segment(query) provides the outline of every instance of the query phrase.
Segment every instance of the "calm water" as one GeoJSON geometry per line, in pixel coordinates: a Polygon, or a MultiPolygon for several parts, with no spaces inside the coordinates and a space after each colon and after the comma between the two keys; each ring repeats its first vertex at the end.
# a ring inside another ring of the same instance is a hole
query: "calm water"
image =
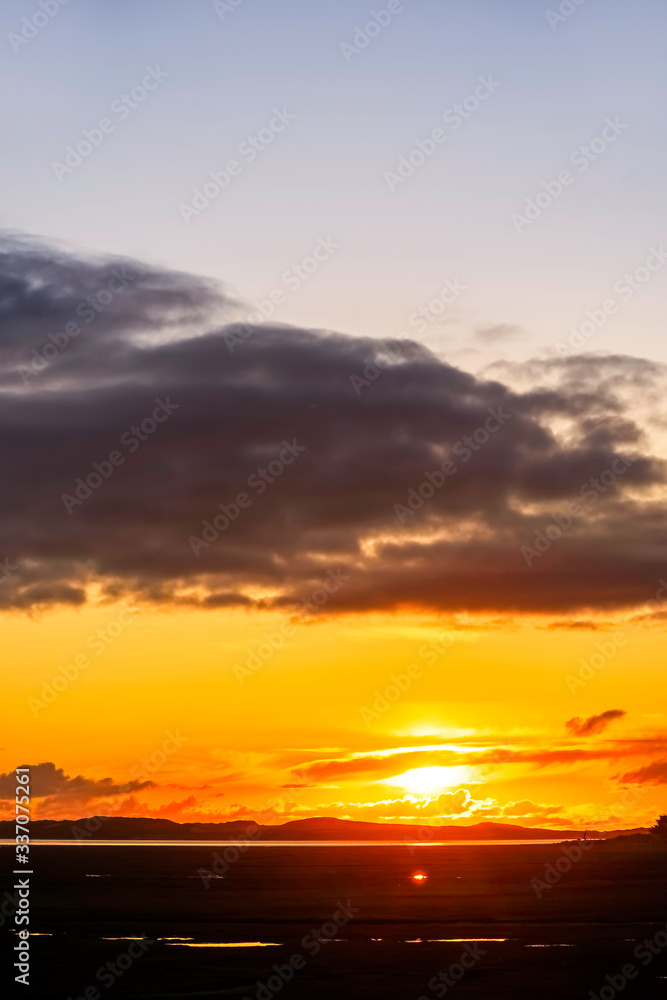
{"type": "MultiPolygon", "coordinates": [[[[31,840],[31,844],[38,846],[141,847],[145,846],[160,847],[203,847],[242,846],[247,848],[342,847],[401,847],[410,846],[426,848],[431,847],[474,846],[492,846],[496,847],[556,844],[566,842],[567,838],[561,838],[533,840],[483,840],[413,841],[409,840],[393,841],[373,841],[369,840],[355,841],[324,840],[310,841],[279,841],[238,839],[208,840],[65,840],[31,840]]],[[[8,839],[0,839],[0,845],[12,845],[15,841],[8,839]]]]}

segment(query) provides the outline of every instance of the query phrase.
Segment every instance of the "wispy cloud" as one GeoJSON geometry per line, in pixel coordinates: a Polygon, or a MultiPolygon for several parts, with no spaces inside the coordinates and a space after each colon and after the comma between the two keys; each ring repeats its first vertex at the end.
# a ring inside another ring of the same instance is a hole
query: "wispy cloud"
{"type": "Polygon", "coordinates": [[[566,724],[567,729],[574,735],[579,736],[586,736],[598,734],[605,730],[610,723],[616,719],[622,718],[627,714],[624,710],[612,709],[597,715],[594,715],[584,719],[577,717],[568,720],[566,724]]]}

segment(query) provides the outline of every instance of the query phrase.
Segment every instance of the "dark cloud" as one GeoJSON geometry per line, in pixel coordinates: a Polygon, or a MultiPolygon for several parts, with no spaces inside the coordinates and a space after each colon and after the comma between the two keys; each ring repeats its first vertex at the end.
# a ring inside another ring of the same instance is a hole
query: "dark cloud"
{"type": "MultiPolygon", "coordinates": [[[[99,780],[87,778],[81,775],[71,777],[51,762],[44,762],[36,765],[19,765],[23,767],[29,767],[30,787],[31,798],[38,798],[58,796],[65,802],[69,798],[75,798],[79,802],[131,793],[156,786],[153,781],[140,781],[134,780],[122,785],[115,783],[110,777],[99,780]]],[[[0,800],[14,800],[17,785],[15,772],[0,773],[0,800]]]]}
{"type": "Polygon", "coordinates": [[[626,773],[619,778],[621,784],[652,784],[654,785],[667,784],[667,760],[660,760],[626,773]]]}
{"type": "Polygon", "coordinates": [[[645,401],[663,377],[658,366],[626,357],[564,359],[532,366],[530,385],[520,391],[498,380],[476,378],[437,359],[422,345],[404,343],[392,363],[378,340],[278,326],[255,328],[218,325],[230,301],[206,281],[125,261],[81,259],[14,239],[0,252],[0,433],[3,487],[0,513],[0,607],[21,608],[84,603],[88,586],[99,584],[104,596],[215,608],[254,605],[257,589],[273,596],[262,603],[292,610],[338,569],[349,579],[327,597],[324,612],[379,610],[411,606],[426,610],[565,613],[641,606],[656,593],[656,581],[664,570],[665,512],[651,491],[664,482],[664,465],[652,455],[626,395],[632,390],[645,401]],[[77,312],[80,303],[107,286],[114,271],[126,266],[134,281],[37,374],[20,373],[77,312]],[[544,554],[527,565],[520,546],[531,546],[590,479],[619,466],[620,455],[632,461],[544,554]],[[395,510],[464,439],[483,428],[491,412],[510,415],[487,443],[452,454],[457,470],[419,512],[399,523],[395,510]],[[253,503],[196,557],[189,539],[244,491],[253,503]],[[286,440],[306,449],[260,496],[247,479],[281,454],[286,440]],[[62,501],[115,451],[124,461],[69,514],[62,501]],[[128,428],[150,418],[159,399],[176,408],[134,451],[126,444],[128,428]],[[351,375],[369,382],[357,394],[351,375]]]}
{"type": "MultiPolygon", "coordinates": [[[[5,237],[0,240],[0,358],[3,364],[3,382],[9,389],[17,377],[13,365],[27,367],[35,360],[33,349],[41,353],[71,322],[82,330],[71,338],[76,343],[77,361],[64,355],[50,360],[49,374],[66,378],[77,365],[84,366],[89,355],[97,355],[99,339],[116,342],[113,349],[108,342],[107,349],[122,352],[122,343],[135,334],[147,339],[191,331],[196,324],[210,321],[211,314],[229,307],[233,302],[212,282],[198,277],[149,266],[137,261],[98,255],[82,259],[62,250],[45,247],[36,240],[25,237],[5,237]]],[[[28,384],[36,380],[28,375],[28,384]]]]}
{"type": "Polygon", "coordinates": [[[600,714],[591,716],[584,719],[577,717],[568,720],[566,724],[567,729],[574,735],[579,736],[583,736],[594,735],[600,733],[614,720],[622,717],[628,714],[623,710],[614,709],[616,710],[608,710],[600,714]]]}

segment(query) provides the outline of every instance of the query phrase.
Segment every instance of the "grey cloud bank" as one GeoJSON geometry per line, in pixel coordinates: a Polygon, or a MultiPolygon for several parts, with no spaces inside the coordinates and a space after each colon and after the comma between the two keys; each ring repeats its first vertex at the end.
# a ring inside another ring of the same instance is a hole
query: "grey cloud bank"
{"type": "Polygon", "coordinates": [[[323,565],[336,565],[351,580],[327,602],[326,613],[391,609],[409,605],[438,610],[518,610],[551,613],[578,608],[617,608],[642,604],[665,569],[660,550],[666,529],[664,507],[651,494],[664,483],[664,465],[652,452],[626,398],[655,399],[664,373],[658,365],[624,356],[554,358],[533,364],[533,388],[520,392],[497,380],[485,380],[446,364],[417,342],[404,342],[401,351],[382,360],[382,377],[358,396],[349,380],[384,351],[382,340],[264,324],[232,354],[226,343],[237,327],[223,320],[232,303],[223,290],[209,281],[124,260],[76,257],[26,239],[6,237],[0,245],[0,431],[6,481],[0,502],[0,552],[11,554],[12,571],[0,588],[0,608],[22,608],[85,603],[92,582],[114,600],[165,601],[207,608],[234,606],[299,607],[301,596],[319,585],[323,565]],[[419,538],[412,537],[413,519],[399,525],[392,506],[488,418],[491,409],[513,417],[419,513],[419,538]],[[547,558],[528,567],[519,552],[545,523],[545,509],[559,510],[587,480],[609,468],[621,456],[631,456],[631,465],[587,516],[578,517],[547,558]],[[25,386],[16,368],[74,315],[79,304],[124,266],[135,280],[101,312],[87,336],[77,338],[25,386]],[[177,412],[69,516],[61,498],[81,476],[115,449],[122,433],[154,409],[156,399],[178,401],[177,412]],[[286,446],[296,440],[304,453],[268,489],[266,495],[225,528],[224,544],[209,545],[195,557],[188,539],[286,446]],[[277,595],[261,602],[248,594],[258,586],[277,595]],[[555,426],[569,428],[557,438],[555,426]]]}

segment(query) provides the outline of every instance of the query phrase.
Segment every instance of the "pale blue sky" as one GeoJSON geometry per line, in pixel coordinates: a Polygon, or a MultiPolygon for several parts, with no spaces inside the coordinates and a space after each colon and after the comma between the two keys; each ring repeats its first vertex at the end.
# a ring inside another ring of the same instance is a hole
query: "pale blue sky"
{"type": "MultiPolygon", "coordinates": [[[[545,13],[559,4],[531,0],[412,0],[366,48],[346,61],[340,46],[387,3],[244,0],[221,20],[210,0],[72,0],[16,52],[9,37],[40,9],[38,1],[6,0],[0,13],[1,73],[5,151],[1,165],[2,225],[90,248],[128,254],[220,278],[247,301],[283,286],[280,276],[309,253],[320,237],[333,237],[341,246],[298,291],[290,291],[275,317],[290,322],[382,337],[399,335],[413,311],[436,295],[445,280],[457,278],[469,287],[448,314],[452,321],[432,326],[421,338],[457,363],[478,367],[500,356],[525,357],[545,351],[613,293],[614,283],[666,237],[664,189],[667,146],[664,128],[666,6],[658,0],[587,0],[552,31],[545,13]],[[269,123],[276,107],[297,116],[200,216],[185,225],[178,205],[192,201],[193,190],[235,156],[240,142],[269,123]],[[447,141],[407,182],[391,192],[383,175],[441,122],[444,111],[474,92],[479,77],[490,75],[502,85],[458,131],[446,125],[447,141]],[[519,236],[510,216],[568,165],[576,177],[570,188],[519,236]],[[116,128],[71,174],[58,181],[51,164],[108,115],[116,128]],[[583,174],[567,162],[574,150],[600,134],[606,118],[618,116],[628,127],[583,174]],[[169,75],[124,121],[109,111],[114,100],[140,83],[150,65],[169,75]],[[474,339],[475,328],[517,324],[526,335],[487,346],[474,339]]],[[[590,348],[665,357],[662,323],[667,264],[590,340],[590,348]]]]}

